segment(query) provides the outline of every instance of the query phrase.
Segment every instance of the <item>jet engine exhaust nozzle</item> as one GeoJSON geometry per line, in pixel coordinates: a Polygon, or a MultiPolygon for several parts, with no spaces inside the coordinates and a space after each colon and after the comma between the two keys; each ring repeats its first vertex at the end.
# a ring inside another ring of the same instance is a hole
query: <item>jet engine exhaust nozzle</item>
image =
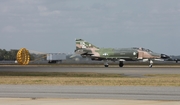
{"type": "Polygon", "coordinates": [[[166,59],[171,58],[169,56],[165,54],[161,54],[161,58],[164,59],[166,59]]]}

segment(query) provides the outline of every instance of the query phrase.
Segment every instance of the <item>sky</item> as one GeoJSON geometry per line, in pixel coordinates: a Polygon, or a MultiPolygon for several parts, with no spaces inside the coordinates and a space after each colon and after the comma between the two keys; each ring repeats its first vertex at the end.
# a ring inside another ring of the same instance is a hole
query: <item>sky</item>
{"type": "Polygon", "coordinates": [[[71,53],[75,50],[75,39],[81,38],[99,47],[107,48],[117,48],[138,47],[142,47],[147,48],[155,52],[168,54],[169,55],[180,55],[180,0],[0,0],[0,49],[4,49],[8,50],[13,49],[18,49],[24,47],[30,50],[42,52],[47,53],[54,53],[58,52],[71,53]]]}

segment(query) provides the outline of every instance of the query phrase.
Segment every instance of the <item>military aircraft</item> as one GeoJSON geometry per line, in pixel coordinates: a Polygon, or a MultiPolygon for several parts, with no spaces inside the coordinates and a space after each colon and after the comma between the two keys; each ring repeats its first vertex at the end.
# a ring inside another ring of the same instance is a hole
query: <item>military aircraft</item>
{"type": "Polygon", "coordinates": [[[119,61],[119,67],[123,67],[124,65],[124,61],[140,61],[140,60],[144,62],[148,61],[150,62],[149,67],[151,68],[154,60],[163,61],[165,59],[169,58],[169,56],[168,55],[156,53],[148,49],[142,48],[132,47],[134,48],[121,48],[117,49],[111,48],[101,48],[97,47],[94,45],[88,42],[83,40],[84,39],[76,39],[76,47],[75,54],[79,54],[83,57],[88,57],[92,59],[93,60],[104,61],[104,66],[107,67],[109,66],[108,61],[119,61]]]}

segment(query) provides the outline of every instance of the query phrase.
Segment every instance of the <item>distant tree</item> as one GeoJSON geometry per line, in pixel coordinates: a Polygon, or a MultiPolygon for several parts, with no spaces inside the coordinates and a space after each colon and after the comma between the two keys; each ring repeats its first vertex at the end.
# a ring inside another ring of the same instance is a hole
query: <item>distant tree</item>
{"type": "Polygon", "coordinates": [[[18,51],[19,50],[14,50],[6,51],[5,49],[1,50],[3,49],[0,49],[0,60],[16,60],[16,55],[18,51]]]}
{"type": "MultiPolygon", "coordinates": [[[[16,59],[16,57],[18,50],[13,50],[7,51],[4,49],[0,49],[0,61],[5,60],[11,60],[15,61],[16,59]]],[[[39,59],[44,60],[45,60],[46,56],[42,54],[30,54],[30,60],[33,61],[37,59],[37,60],[41,60],[39,59]]]]}
{"type": "Polygon", "coordinates": [[[18,50],[10,50],[9,56],[10,54],[10,60],[16,60],[16,57],[18,50]]]}
{"type": "Polygon", "coordinates": [[[3,60],[4,56],[3,58],[3,52],[1,48],[0,51],[0,60],[3,60]]]}

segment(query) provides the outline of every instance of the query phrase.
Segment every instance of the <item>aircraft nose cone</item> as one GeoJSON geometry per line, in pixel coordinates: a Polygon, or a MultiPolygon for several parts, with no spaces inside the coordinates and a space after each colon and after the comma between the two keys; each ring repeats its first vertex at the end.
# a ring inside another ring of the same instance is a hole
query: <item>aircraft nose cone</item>
{"type": "Polygon", "coordinates": [[[164,59],[171,58],[169,56],[165,54],[161,54],[161,58],[164,59]]]}

